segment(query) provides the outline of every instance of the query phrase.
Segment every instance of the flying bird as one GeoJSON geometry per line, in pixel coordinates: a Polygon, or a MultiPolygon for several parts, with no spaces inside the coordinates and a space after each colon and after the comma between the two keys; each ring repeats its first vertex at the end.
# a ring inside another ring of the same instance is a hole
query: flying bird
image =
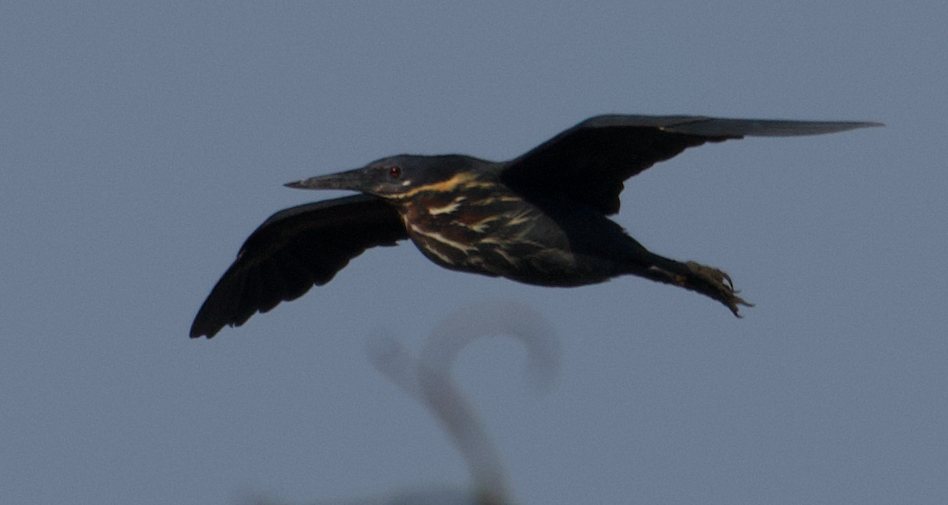
{"type": "Polygon", "coordinates": [[[881,123],[728,119],[690,116],[603,115],[585,120],[515,159],[498,163],[464,155],[397,155],[376,160],[361,168],[287,183],[291,188],[351,190],[361,194],[295,206],[275,213],[252,233],[200,309],[190,330],[190,337],[215,336],[225,325],[240,326],[257,312],[267,312],[281,302],[299,298],[314,285],[325,285],[353,258],[374,246],[390,246],[409,238],[429,260],[448,269],[510,279],[532,285],[566,287],[599,283],[627,273],[687,289],[717,300],[739,318],[739,306],[752,306],[737,295],[730,277],[721,270],[691,261],[681,262],[652,253],[606,216],[618,213],[624,181],[657,163],[675,156],[687,148],[747,136],[795,136],[824,134],[877,125],[881,123]]]}

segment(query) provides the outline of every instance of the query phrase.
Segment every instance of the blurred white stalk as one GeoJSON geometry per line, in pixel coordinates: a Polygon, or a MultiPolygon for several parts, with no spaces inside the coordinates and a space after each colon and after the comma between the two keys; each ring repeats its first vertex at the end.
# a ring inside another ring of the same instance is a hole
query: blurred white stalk
{"type": "Polygon", "coordinates": [[[544,316],[530,306],[511,301],[487,301],[466,305],[451,313],[427,336],[419,357],[415,358],[398,342],[390,338],[378,337],[369,342],[369,354],[374,366],[398,387],[430,409],[445,429],[465,461],[473,477],[478,502],[484,504],[511,504],[509,488],[500,455],[478,416],[476,410],[458,388],[451,375],[451,368],[461,349],[481,337],[501,335],[511,336],[523,342],[527,351],[526,380],[541,393],[552,388],[559,373],[560,363],[559,344],[553,328],[544,316]]]}

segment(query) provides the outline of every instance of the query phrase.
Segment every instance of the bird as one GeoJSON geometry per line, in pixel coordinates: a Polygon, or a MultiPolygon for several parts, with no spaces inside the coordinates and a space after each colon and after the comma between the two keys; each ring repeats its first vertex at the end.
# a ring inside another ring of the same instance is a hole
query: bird
{"type": "Polygon", "coordinates": [[[326,285],[346,264],[369,248],[394,245],[408,239],[433,263],[451,270],[505,278],[536,286],[569,287],[600,283],[622,275],[632,275],[690,290],[718,301],[740,318],[739,306],[753,306],[739,296],[728,273],[693,261],[678,261],[650,252],[608,216],[618,213],[625,180],[692,147],[750,136],[777,137],[825,134],[883,125],[875,122],[736,119],[695,116],[659,116],[612,114],[591,117],[560,133],[522,155],[507,161],[496,162],[465,155],[398,155],[382,158],[356,169],[286,183],[289,188],[355,191],[359,194],[289,207],[270,216],[245,240],[235,260],[212,289],[193,321],[189,337],[213,337],[226,326],[240,326],[256,313],[267,313],[282,301],[298,299],[312,287],[326,285]]]}

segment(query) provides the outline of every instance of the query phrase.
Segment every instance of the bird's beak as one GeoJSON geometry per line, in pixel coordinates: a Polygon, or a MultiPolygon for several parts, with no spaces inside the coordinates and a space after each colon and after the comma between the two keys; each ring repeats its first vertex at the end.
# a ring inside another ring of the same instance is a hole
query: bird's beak
{"type": "Polygon", "coordinates": [[[365,178],[363,169],[356,169],[343,172],[313,177],[298,181],[286,183],[286,187],[302,189],[323,189],[364,191],[365,182],[365,178]]]}

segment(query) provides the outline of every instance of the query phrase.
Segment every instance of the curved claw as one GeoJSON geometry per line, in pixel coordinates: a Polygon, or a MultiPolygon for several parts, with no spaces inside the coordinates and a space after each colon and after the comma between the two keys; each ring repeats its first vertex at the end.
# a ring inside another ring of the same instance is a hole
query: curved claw
{"type": "Polygon", "coordinates": [[[693,289],[719,301],[729,308],[736,317],[741,318],[739,311],[739,305],[753,308],[754,304],[746,301],[737,295],[739,291],[734,289],[733,282],[729,275],[721,270],[691,261],[685,263],[692,274],[702,282],[685,287],[693,289]]]}

